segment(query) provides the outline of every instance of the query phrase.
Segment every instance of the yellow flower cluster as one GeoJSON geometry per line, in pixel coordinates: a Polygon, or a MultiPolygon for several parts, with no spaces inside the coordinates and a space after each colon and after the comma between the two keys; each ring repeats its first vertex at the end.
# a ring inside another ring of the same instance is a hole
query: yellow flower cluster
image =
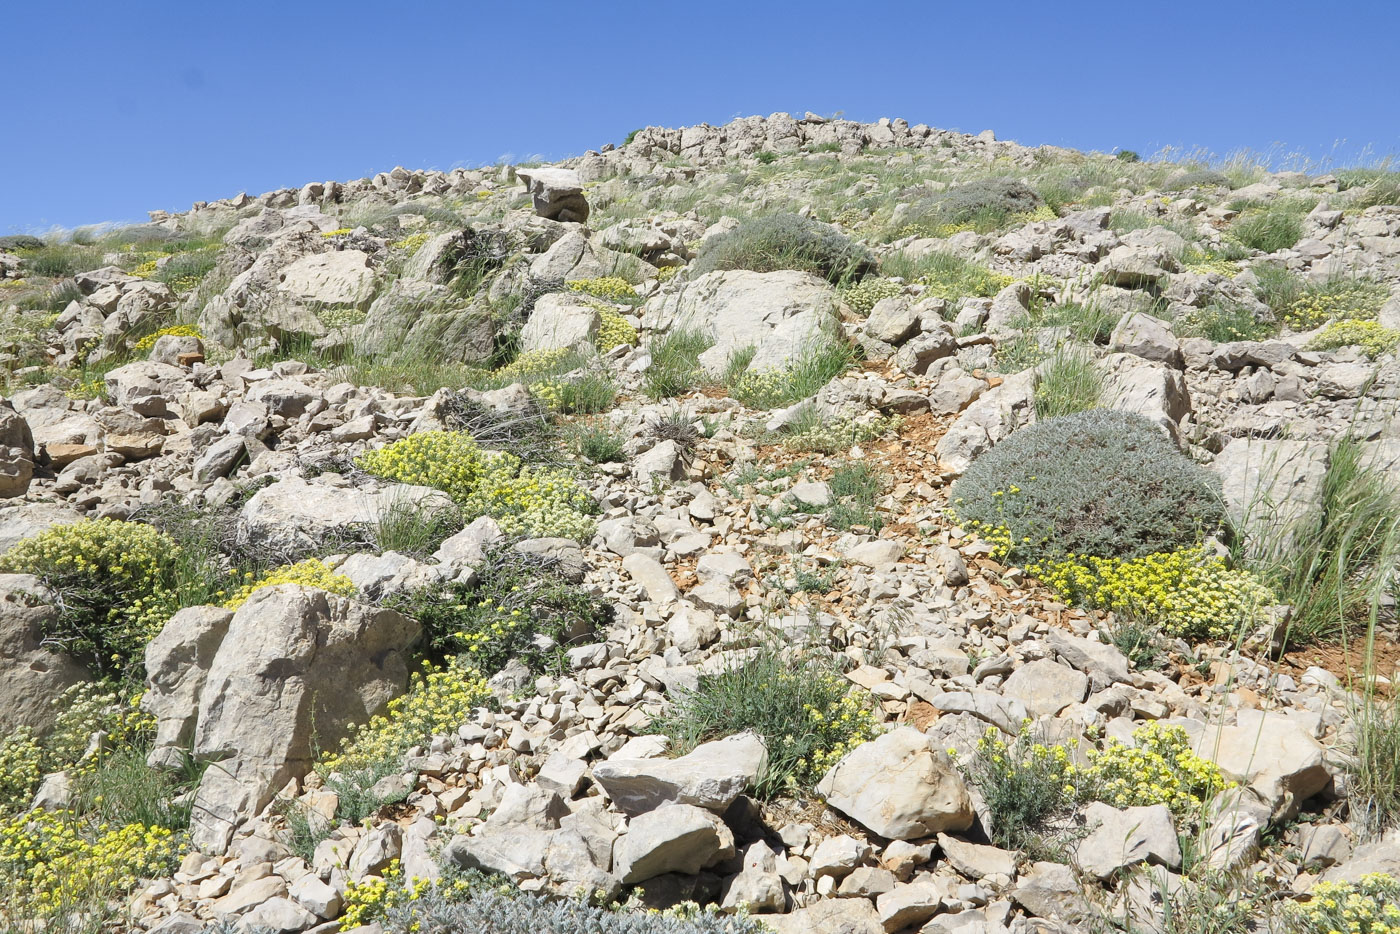
{"type": "Polygon", "coordinates": [[[859,282],[844,289],[841,294],[844,301],[856,314],[867,315],[880,300],[900,295],[903,291],[903,285],[888,278],[868,276],[859,282]]]}
{"type": "Polygon", "coordinates": [[[0,813],[27,807],[42,777],[41,758],[42,752],[31,731],[23,727],[0,740],[0,813]]]}
{"type": "Polygon", "coordinates": [[[1229,786],[1216,764],[1193,753],[1185,728],[1153,721],[1134,730],[1132,747],[1110,739],[1101,750],[1088,750],[1089,766],[1083,770],[1083,780],[1094,798],[1119,807],[1164,804],[1177,815],[1188,815],[1200,809],[1201,805],[1229,786]]]}
{"type": "Polygon", "coordinates": [[[1400,880],[1386,873],[1368,873],[1355,882],[1322,882],[1312,887],[1306,903],[1291,903],[1285,907],[1285,917],[1300,934],[1400,934],[1400,880]]]}
{"type": "Polygon", "coordinates": [[[65,394],[69,399],[80,400],[95,399],[104,396],[106,390],[104,377],[98,376],[77,383],[65,390],[65,394]]]}
{"type": "Polygon", "coordinates": [[[382,920],[388,910],[420,899],[431,892],[449,902],[471,896],[473,882],[465,878],[430,880],[419,877],[404,877],[399,859],[393,859],[380,877],[368,876],[358,882],[352,881],[347,883],[345,895],[345,910],[340,923],[340,931],[347,931],[382,920]]]}
{"type": "Polygon", "coordinates": [[[330,238],[347,235],[353,232],[353,228],[344,227],[324,232],[320,233],[323,238],[330,238]]]}
{"type": "Polygon", "coordinates": [[[636,344],[639,337],[637,328],[626,317],[611,309],[599,309],[601,324],[594,342],[599,352],[605,353],[617,347],[636,344]]]}
{"type": "Polygon", "coordinates": [[[511,363],[493,370],[495,376],[503,381],[513,381],[528,382],[533,377],[554,372],[560,368],[570,358],[570,351],[562,348],[548,350],[538,350],[522,354],[511,363]]]}
{"type": "MultiPolygon", "coordinates": [[[[976,751],[984,764],[992,773],[1004,779],[1023,774],[1035,774],[1045,787],[1055,789],[1055,794],[1076,801],[1080,795],[1080,773],[1070,756],[1071,749],[1077,745],[1077,740],[1069,740],[1069,746],[1029,742],[1024,738],[1011,744],[1006,743],[1000,730],[990,726],[978,740],[976,751]]],[[[954,756],[955,750],[949,749],[949,754],[954,756]]]]}
{"type": "Polygon", "coordinates": [[[638,297],[632,285],[620,276],[599,277],[569,280],[565,283],[569,290],[584,293],[607,300],[621,302],[630,301],[638,297]]]}
{"type": "Polygon", "coordinates": [[[842,453],[855,446],[899,430],[904,422],[901,416],[883,416],[870,420],[844,419],[820,424],[786,435],[783,440],[784,447],[790,451],[829,454],[842,453]]]}
{"type": "Polygon", "coordinates": [[[1042,205],[1031,211],[1015,213],[1012,217],[1013,223],[1024,224],[1058,219],[1058,215],[1053,208],[1047,205],[1042,205]]]}
{"type": "Polygon", "coordinates": [[[66,689],[53,704],[60,711],[53,732],[47,737],[41,766],[45,771],[66,770],[75,776],[90,773],[99,766],[104,756],[118,750],[136,748],[149,741],[155,730],[156,718],[140,709],[140,695],[123,698],[100,682],[84,682],[66,689]],[[95,745],[90,740],[97,733],[103,734],[104,743],[95,745]]]}
{"type": "Polygon", "coordinates": [[[101,605],[105,619],[83,621],[84,626],[98,627],[103,631],[68,634],[104,645],[126,659],[137,657],[178,605],[172,578],[177,545],[167,536],[146,524],[103,518],[55,526],[21,542],[0,557],[0,572],[33,574],[60,591],[71,593],[76,588],[87,592],[85,599],[101,605]]]}
{"type": "Polygon", "coordinates": [[[135,353],[144,353],[150,351],[161,337],[167,336],[192,337],[203,340],[204,336],[195,325],[183,324],[162,328],[151,334],[140,339],[132,348],[135,353]]]}
{"type": "Polygon", "coordinates": [[[133,823],[121,826],[87,823],[72,811],[36,810],[0,821],[0,887],[26,911],[46,916],[97,899],[115,898],[131,890],[140,879],[155,877],[172,871],[181,851],[181,840],[170,829],[133,823]]]}
{"type": "Polygon", "coordinates": [[[407,693],[391,701],[385,713],[354,729],[343,745],[340,753],[324,757],[319,769],[324,772],[363,770],[383,761],[398,757],[415,745],[425,742],[435,735],[450,734],[469,719],[473,710],[483,704],[491,695],[484,678],[465,662],[455,659],[443,668],[427,667],[425,672],[414,676],[407,693]]]}
{"type": "Polygon", "coordinates": [[[684,267],[680,266],[667,266],[659,268],[655,278],[661,283],[664,283],[675,277],[680,271],[684,267]]]}
{"type": "Polygon", "coordinates": [[[751,408],[765,409],[784,404],[793,393],[794,375],[788,368],[773,368],[761,370],[745,370],[740,373],[728,385],[730,395],[736,400],[751,408]]]}
{"type": "Polygon", "coordinates": [[[1240,270],[1237,262],[1211,256],[1196,247],[1189,247],[1182,259],[1181,264],[1183,268],[1189,271],[1202,274],[1215,273],[1232,279],[1240,270]]]}
{"type": "Polygon", "coordinates": [[[946,275],[936,273],[923,276],[917,281],[925,287],[924,295],[954,301],[967,295],[982,297],[992,297],[1015,280],[1011,276],[994,272],[984,267],[971,267],[961,273],[946,275]]]}
{"type": "Polygon", "coordinates": [[[147,279],[157,271],[157,259],[149,259],[140,263],[131,270],[130,274],[138,278],[147,279]]]}
{"type": "Polygon", "coordinates": [[[1331,283],[1321,288],[1310,290],[1290,304],[1283,312],[1284,320],[1295,330],[1310,330],[1332,320],[1374,319],[1387,299],[1389,289],[1382,283],[1359,279],[1341,283],[1331,283]]]}
{"type": "Polygon", "coordinates": [[[1328,351],[1347,346],[1357,346],[1370,358],[1393,352],[1400,346],[1400,330],[1384,326],[1379,321],[1367,320],[1332,321],[1308,344],[1311,350],[1328,351]]]}
{"type": "Polygon", "coordinates": [[[596,511],[596,504],[566,471],[527,467],[513,454],[481,449],[468,433],[455,431],[421,432],[361,456],[356,462],[362,469],[385,479],[437,488],[455,499],[469,519],[482,515],[492,515],[507,535],[561,536],[582,539],[591,535],[595,524],[588,515],[596,511]]]}
{"type": "Polygon", "coordinates": [[[390,244],[391,249],[401,250],[410,255],[416,253],[418,249],[430,239],[431,235],[426,232],[421,232],[412,234],[390,244]]]}
{"type": "MultiPolygon", "coordinates": [[[[818,780],[851,750],[874,737],[879,732],[879,722],[874,713],[855,692],[849,692],[834,702],[818,707],[809,704],[803,706],[810,718],[809,729],[818,739],[806,758],[799,761],[794,776],[797,783],[804,786],[818,780]]],[[[793,678],[810,676],[793,674],[793,678]]],[[[829,676],[833,684],[839,679],[829,676]]],[[[792,737],[784,737],[785,742],[792,737]]]]}
{"type": "Polygon", "coordinates": [[[280,566],[255,578],[251,573],[246,574],[247,582],[230,596],[223,604],[226,609],[238,610],[257,590],[282,584],[295,584],[345,596],[354,596],[358,590],[352,580],[344,575],[335,572],[320,559],[312,558],[289,565],[280,566]]]}
{"type": "MultiPolygon", "coordinates": [[[[1224,559],[1196,546],[1168,552],[1160,552],[1129,560],[1072,555],[1061,561],[1029,564],[1027,570],[1064,598],[1092,607],[1159,623],[1167,633],[1188,638],[1223,638],[1234,634],[1240,626],[1259,620],[1263,608],[1275,602],[1273,594],[1245,570],[1229,568],[1224,559]]],[[[1000,549],[1009,544],[1009,533],[992,542],[1000,549]]]]}

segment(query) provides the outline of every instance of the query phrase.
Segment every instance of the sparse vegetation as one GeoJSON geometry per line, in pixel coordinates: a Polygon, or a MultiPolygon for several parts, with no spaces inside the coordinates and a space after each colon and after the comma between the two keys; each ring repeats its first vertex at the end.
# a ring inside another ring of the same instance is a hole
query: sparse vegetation
{"type": "Polygon", "coordinates": [[[776,214],[744,221],[738,228],[707,240],[691,267],[693,275],[698,276],[712,271],[745,269],[760,272],[795,270],[808,272],[838,284],[856,281],[874,269],[875,261],[868,251],[829,226],[791,214],[776,214]]]}

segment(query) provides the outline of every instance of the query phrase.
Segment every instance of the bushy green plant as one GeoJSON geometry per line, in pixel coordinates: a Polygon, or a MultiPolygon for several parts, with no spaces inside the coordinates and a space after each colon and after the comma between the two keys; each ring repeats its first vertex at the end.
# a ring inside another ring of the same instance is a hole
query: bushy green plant
{"type": "Polygon", "coordinates": [[[1129,149],[1122,149],[1115,153],[1115,157],[1118,161],[1128,163],[1135,163],[1140,161],[1140,155],[1136,151],[1129,149]]]}
{"type": "Polygon", "coordinates": [[[507,534],[584,538],[591,534],[596,503],[568,474],[554,469],[525,467],[512,453],[483,450],[468,433],[454,431],[431,431],[418,433],[362,455],[355,463],[367,472],[394,481],[437,488],[448,494],[462,509],[464,522],[484,514],[493,517],[507,534]]]}
{"type": "Polygon", "coordinates": [[[952,489],[952,506],[959,520],[1000,545],[1016,561],[1049,561],[1071,555],[1134,558],[1190,545],[1223,528],[1224,516],[1218,478],[1183,455],[1160,429],[1139,415],[1097,409],[1038,422],[1015,433],[976,459],[952,489]]]}
{"type": "Polygon", "coordinates": [[[757,780],[755,794],[766,799],[788,791],[809,789],[851,749],[876,735],[878,721],[849,683],[827,661],[814,657],[794,659],[766,646],[750,659],[715,673],[701,673],[696,689],[680,695],[667,715],[653,722],[652,729],[671,738],[674,752],[681,755],[702,743],[751,729],[765,740],[769,753],[768,770],[757,780]]]}
{"type": "Polygon", "coordinates": [[[58,596],[61,610],[54,622],[45,626],[44,637],[63,646],[65,650],[103,672],[121,671],[141,661],[146,645],[177,607],[174,572],[175,542],[148,525],[111,519],[95,519],[50,528],[21,542],[0,558],[0,572],[33,574],[58,596]]]}
{"type": "Polygon", "coordinates": [[[589,372],[570,378],[551,378],[530,384],[529,390],[538,402],[549,410],[563,414],[591,414],[608,411],[616,399],[618,391],[616,384],[605,373],[589,372]]]}
{"type": "Polygon", "coordinates": [[[256,591],[283,584],[293,584],[321,590],[343,596],[355,596],[357,589],[351,579],[334,571],[320,559],[310,558],[292,564],[280,566],[257,575],[248,573],[242,586],[230,593],[222,605],[227,609],[236,610],[243,606],[256,591]]]}
{"type": "Polygon", "coordinates": [[[594,425],[584,425],[577,428],[572,432],[571,441],[574,450],[582,457],[596,464],[622,462],[625,458],[625,438],[618,432],[606,426],[594,425]]]}
{"type": "Polygon", "coordinates": [[[730,360],[723,379],[731,397],[752,408],[769,409],[790,405],[814,395],[832,379],[844,372],[854,362],[854,354],[850,345],[832,336],[813,343],[781,367],[756,370],[749,368],[754,356],[753,347],[735,354],[730,360]]]}
{"type": "Polygon", "coordinates": [[[1009,178],[991,178],[978,180],[955,186],[925,198],[913,205],[906,215],[906,223],[919,229],[927,235],[944,236],[960,227],[986,233],[1002,226],[1013,217],[1031,214],[1044,206],[1042,199],[1034,190],[1018,180],[1009,178]]]}
{"type": "Polygon", "coordinates": [[[884,258],[881,269],[884,275],[902,278],[906,281],[924,286],[924,295],[954,301],[965,296],[992,297],[1012,282],[1012,278],[950,253],[932,252],[913,259],[901,251],[884,258]]]}
{"type": "Polygon", "coordinates": [[[1338,276],[1323,282],[1306,286],[1302,293],[1283,312],[1284,320],[1295,330],[1310,330],[1331,321],[1375,319],[1390,292],[1385,284],[1371,280],[1338,276]]]}
{"type": "Polygon", "coordinates": [[[1036,417],[1041,420],[1083,412],[1098,406],[1103,392],[1103,375],[1092,356],[1084,351],[1060,350],[1047,364],[1044,370],[1036,375],[1034,390],[1034,402],[1036,417]]]}
{"type": "Polygon", "coordinates": [[[1283,204],[1255,212],[1247,212],[1239,217],[1231,226],[1230,231],[1234,237],[1249,248],[1271,253],[1290,248],[1303,236],[1303,222],[1300,214],[1283,204]]]}
{"type": "Polygon", "coordinates": [[[642,391],[652,401],[679,396],[694,389],[703,378],[703,372],[698,357],[713,345],[713,340],[698,330],[679,329],[653,340],[648,347],[651,363],[644,372],[642,391]]]}
{"type": "Polygon", "coordinates": [[[792,214],[775,214],[743,221],[738,228],[708,239],[691,267],[693,277],[719,270],[751,270],[757,272],[796,270],[808,272],[838,284],[858,280],[875,268],[875,261],[870,252],[830,226],[792,214]]]}
{"type": "Polygon", "coordinates": [[[868,276],[859,282],[848,287],[842,291],[842,298],[851,310],[858,314],[867,315],[880,300],[901,295],[904,289],[903,285],[888,278],[868,276]]]}
{"type": "Polygon", "coordinates": [[[1200,337],[1219,343],[1246,340],[1262,340],[1273,336],[1277,325],[1257,320],[1251,309],[1235,304],[1212,304],[1201,308],[1192,308],[1176,318],[1173,323],[1174,333],[1180,337],[1200,337]]]}
{"type": "Polygon", "coordinates": [[[1392,353],[1400,346],[1400,330],[1383,326],[1377,321],[1346,320],[1333,322],[1324,327],[1309,344],[1309,350],[1329,351],[1348,346],[1356,346],[1372,359],[1383,354],[1392,353]]]}
{"type": "Polygon", "coordinates": [[[760,164],[769,165],[775,162],[778,158],[776,153],[768,150],[762,150],[755,154],[755,158],[760,164]]]}
{"type": "Polygon", "coordinates": [[[1198,169],[1185,171],[1171,178],[1164,187],[1165,191],[1175,192],[1184,191],[1192,188],[1213,187],[1230,189],[1234,187],[1227,176],[1219,172],[1206,169],[1198,169]]]}
{"type": "Polygon", "coordinates": [[[556,655],[557,649],[578,638],[587,638],[605,626],[611,615],[606,603],[583,588],[569,583],[556,560],[527,552],[501,548],[489,550],[477,569],[477,582],[417,591],[398,605],[421,623],[432,654],[437,657],[465,655],[472,665],[489,676],[497,672],[514,657],[538,671],[556,655]]]}
{"type": "Polygon", "coordinates": [[[1395,934],[1400,931],[1400,879],[1386,873],[1373,872],[1363,875],[1356,881],[1319,882],[1309,890],[1307,902],[1288,904],[1285,908],[1285,922],[1298,934],[1336,934],[1343,931],[1352,934],[1395,934]]]}
{"type": "Polygon", "coordinates": [[[1075,767],[1068,747],[1044,743],[1032,730],[1024,730],[1009,744],[995,727],[986,729],[972,756],[961,766],[967,778],[980,792],[991,818],[991,826],[987,828],[992,841],[1001,847],[1026,851],[1034,855],[1049,855],[1056,850],[1056,837],[1063,835],[1052,831],[1052,825],[1068,817],[1079,796],[1075,767]]]}
{"type": "Polygon", "coordinates": [[[442,253],[439,262],[455,292],[462,296],[473,296],[492,274],[503,265],[510,254],[509,239],[503,230],[479,230],[467,227],[458,234],[442,253]]]}

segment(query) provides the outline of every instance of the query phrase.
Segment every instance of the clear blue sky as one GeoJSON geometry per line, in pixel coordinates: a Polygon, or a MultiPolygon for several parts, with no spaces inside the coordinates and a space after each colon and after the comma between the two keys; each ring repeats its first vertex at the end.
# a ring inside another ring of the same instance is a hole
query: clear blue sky
{"type": "Polygon", "coordinates": [[[813,111],[867,120],[888,116],[1037,144],[1153,152],[1165,145],[1201,146],[1217,153],[1276,144],[1325,157],[1339,140],[1383,154],[1400,152],[1400,8],[1389,2],[1074,2],[780,2],[584,0],[523,3],[206,0],[113,3],[108,0],[15,0],[0,13],[6,94],[0,134],[0,233],[109,221],[143,220],[147,209],[184,210],[193,202],[323,180],[361,177],[398,165],[443,169],[535,154],[560,158],[621,139],[635,126],[720,123],[739,115],[813,111]]]}

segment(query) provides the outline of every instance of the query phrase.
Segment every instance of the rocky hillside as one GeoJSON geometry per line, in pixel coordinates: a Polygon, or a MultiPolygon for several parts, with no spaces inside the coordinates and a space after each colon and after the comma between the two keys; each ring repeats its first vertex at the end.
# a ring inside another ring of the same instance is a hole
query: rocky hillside
{"type": "Polygon", "coordinates": [[[712,127],[650,128],[561,164],[391,173],[206,202],[134,226],[0,240],[5,397],[0,432],[0,931],[226,932],[1072,932],[1400,932],[1400,708],[1391,707],[1400,526],[1400,174],[1365,168],[1318,175],[1080,153],[885,121],[873,124],[779,114],[712,127]]]}

